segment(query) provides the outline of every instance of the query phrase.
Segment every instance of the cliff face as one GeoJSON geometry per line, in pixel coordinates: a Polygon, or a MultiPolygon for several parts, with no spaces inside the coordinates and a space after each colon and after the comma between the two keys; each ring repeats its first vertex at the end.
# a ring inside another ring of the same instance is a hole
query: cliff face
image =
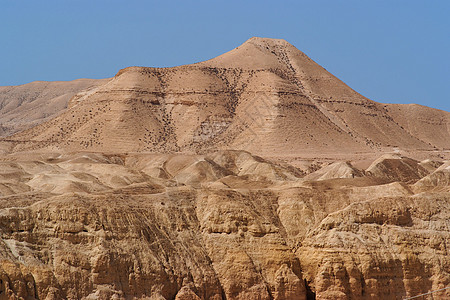
{"type": "MultiPolygon", "coordinates": [[[[293,167],[278,165],[245,152],[227,151],[203,155],[134,155],[66,154],[14,155],[4,158],[0,170],[0,228],[2,236],[0,251],[0,299],[123,299],[140,298],[163,299],[314,299],[399,299],[448,286],[450,282],[449,265],[449,187],[430,184],[415,195],[412,186],[381,177],[368,177],[363,170],[359,170],[359,177],[349,178],[346,174],[315,181],[300,178],[306,173],[293,167]]],[[[435,296],[445,297],[445,291],[435,296]]],[[[357,170],[347,162],[346,167],[357,170]]]]}

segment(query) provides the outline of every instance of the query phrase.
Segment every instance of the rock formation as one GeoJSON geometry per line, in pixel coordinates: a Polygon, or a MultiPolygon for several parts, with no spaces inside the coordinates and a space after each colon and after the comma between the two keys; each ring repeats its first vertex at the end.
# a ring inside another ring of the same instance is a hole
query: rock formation
{"type": "MultiPolygon", "coordinates": [[[[306,299],[314,295],[318,299],[395,299],[445,287],[450,281],[448,265],[450,201],[449,193],[442,190],[414,194],[413,187],[402,182],[382,183],[387,179],[357,177],[320,179],[320,185],[311,186],[296,168],[283,167],[241,151],[222,151],[208,155],[131,154],[114,156],[95,153],[71,154],[16,154],[4,157],[0,165],[0,226],[2,237],[0,273],[2,297],[6,299],[16,297],[46,299],[125,299],[129,298],[176,299],[306,299]],[[154,170],[162,167],[158,177],[154,170]]],[[[429,185],[442,185],[442,181],[431,180],[446,170],[448,163],[423,179],[429,185]]]]}
{"type": "MultiPolygon", "coordinates": [[[[0,148],[0,299],[280,299],[400,299],[442,289],[450,285],[450,220],[449,113],[415,105],[380,104],[362,97],[284,40],[253,38],[234,50],[208,61],[174,68],[153,68],[133,67],[122,70],[111,80],[67,83],[70,88],[54,94],[42,92],[38,102],[14,96],[23,93],[22,88],[7,88],[8,96],[0,99],[0,120],[18,120],[8,115],[14,106],[23,109],[43,103],[43,111],[25,118],[22,126],[38,125],[1,139],[0,148]],[[43,112],[54,108],[51,117],[43,112]]],[[[450,298],[450,288],[433,294],[433,298],[450,298]]]]}

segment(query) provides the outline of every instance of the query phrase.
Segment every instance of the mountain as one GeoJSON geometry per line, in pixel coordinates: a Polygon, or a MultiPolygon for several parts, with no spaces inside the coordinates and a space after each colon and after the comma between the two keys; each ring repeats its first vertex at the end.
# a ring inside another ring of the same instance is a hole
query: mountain
{"type": "Polygon", "coordinates": [[[240,46],[225,54],[204,62],[171,68],[130,67],[119,71],[116,76],[103,84],[75,95],[70,101],[67,109],[55,118],[8,138],[14,150],[47,149],[130,152],[183,152],[198,153],[223,149],[235,149],[246,150],[259,155],[285,157],[309,152],[332,153],[391,151],[395,148],[404,149],[419,149],[429,151],[450,147],[449,131],[450,113],[421,106],[388,105],[375,102],[363,97],[324,69],[286,41],[262,38],[252,38],[240,46]]]}
{"type": "Polygon", "coordinates": [[[121,70],[111,80],[40,83],[2,88],[0,119],[6,130],[0,144],[0,299],[133,299],[218,300],[403,299],[429,293],[435,299],[450,299],[450,208],[449,113],[417,105],[380,104],[358,94],[284,40],[252,38],[236,49],[208,61],[171,68],[132,67],[121,70]]]}

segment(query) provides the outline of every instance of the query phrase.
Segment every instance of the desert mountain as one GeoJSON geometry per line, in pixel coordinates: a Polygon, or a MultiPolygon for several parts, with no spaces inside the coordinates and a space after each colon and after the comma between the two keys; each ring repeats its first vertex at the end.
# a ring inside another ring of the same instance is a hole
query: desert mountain
{"type": "Polygon", "coordinates": [[[69,101],[74,95],[83,90],[89,89],[105,83],[107,80],[78,79],[73,81],[65,82],[50,82],[38,81],[18,86],[10,86],[0,87],[0,137],[7,136],[31,127],[53,118],[66,109],[69,101]]]}
{"type": "Polygon", "coordinates": [[[417,105],[380,104],[361,96],[284,40],[252,38],[234,50],[206,62],[171,68],[130,67],[119,71],[115,77],[101,81],[78,81],[63,83],[34,83],[18,87],[0,88],[0,121],[8,133],[35,125],[0,140],[0,299],[135,299],[216,300],[403,299],[431,292],[434,299],[450,299],[450,165],[449,113],[417,105]]]}
{"type": "Polygon", "coordinates": [[[419,106],[386,105],[374,102],[360,95],[324,69],[286,41],[261,38],[251,38],[236,49],[210,60],[196,64],[170,68],[131,67],[122,70],[112,79],[101,85],[76,95],[70,100],[69,107],[57,117],[40,125],[9,138],[14,150],[39,149],[53,149],[128,152],[203,152],[220,149],[240,149],[264,156],[293,156],[310,151],[341,152],[392,150],[391,148],[432,150],[438,148],[450,148],[449,130],[450,113],[419,106]]]}

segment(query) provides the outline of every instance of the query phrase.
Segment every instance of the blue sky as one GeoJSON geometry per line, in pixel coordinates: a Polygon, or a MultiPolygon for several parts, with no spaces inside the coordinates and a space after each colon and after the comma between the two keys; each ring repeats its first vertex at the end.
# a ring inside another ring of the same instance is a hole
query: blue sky
{"type": "Polygon", "coordinates": [[[358,92],[375,101],[389,103],[416,103],[450,111],[450,1],[412,0],[367,1],[362,0],[260,1],[172,1],[60,0],[56,1],[0,0],[0,85],[18,85],[37,80],[71,80],[79,78],[101,78],[112,77],[119,69],[133,65],[162,67],[193,63],[211,58],[230,50],[239,45],[252,36],[283,38],[298,48],[358,92]]]}

